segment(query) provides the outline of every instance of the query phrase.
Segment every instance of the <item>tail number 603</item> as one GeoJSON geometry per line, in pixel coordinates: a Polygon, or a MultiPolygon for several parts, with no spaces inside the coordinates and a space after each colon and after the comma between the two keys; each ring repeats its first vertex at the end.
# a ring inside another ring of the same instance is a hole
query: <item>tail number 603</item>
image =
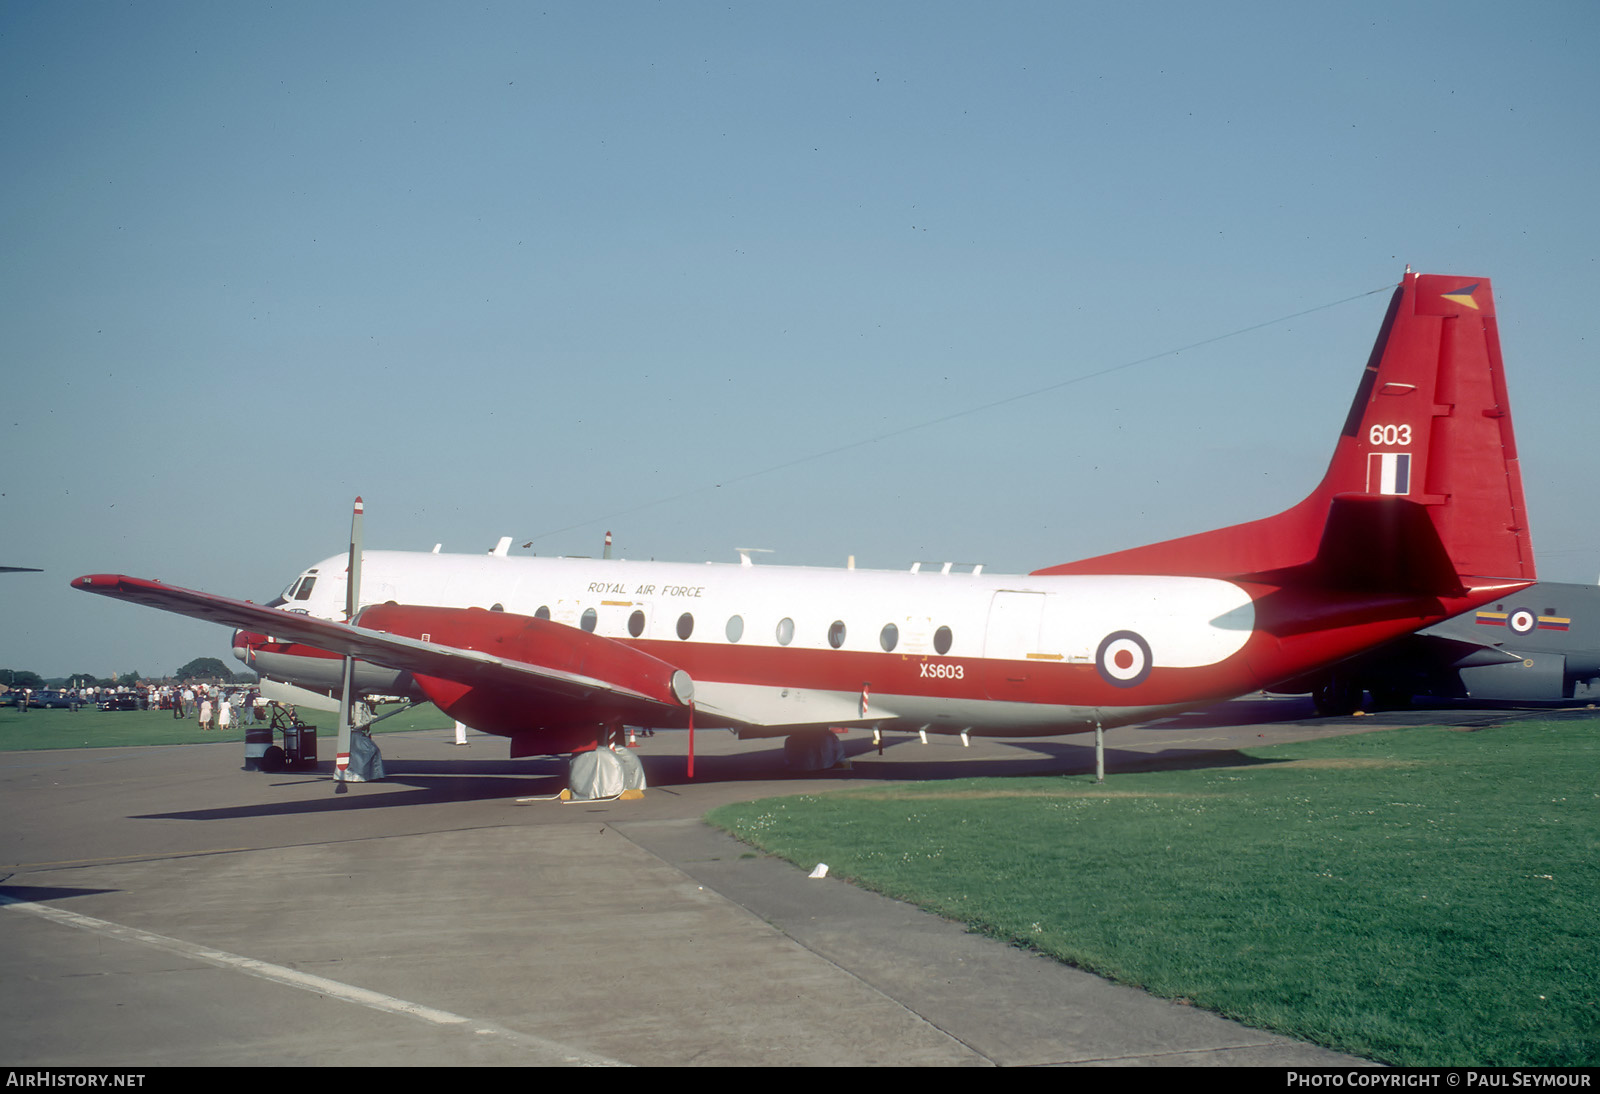
{"type": "Polygon", "coordinates": [[[1408,424],[1397,425],[1389,424],[1375,424],[1370,427],[1369,440],[1373,446],[1403,446],[1410,445],[1412,440],[1412,427],[1408,424]]]}

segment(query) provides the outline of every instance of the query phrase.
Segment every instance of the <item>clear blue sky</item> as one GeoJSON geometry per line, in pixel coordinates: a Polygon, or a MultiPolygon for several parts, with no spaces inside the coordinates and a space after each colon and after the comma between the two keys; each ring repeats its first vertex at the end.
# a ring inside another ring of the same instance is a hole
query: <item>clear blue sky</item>
{"type": "Polygon", "coordinates": [[[0,562],[48,571],[0,577],[0,668],[163,674],[195,656],[226,656],[226,631],[71,591],[72,576],[110,570],[264,600],[307,564],[343,549],[353,495],[366,497],[368,548],[486,550],[503,534],[542,553],[596,554],[608,526],[626,557],[733,561],[735,546],[773,547],[772,562],[882,566],[951,558],[1014,572],[1264,515],[1296,502],[1319,478],[1381,317],[1385,293],[766,474],[741,476],[1394,284],[1404,267],[1493,278],[1542,577],[1593,582],[1600,567],[1597,489],[1600,134],[1600,5],[1464,2],[1304,4],[578,3],[7,3],[0,5],[0,308],[5,384],[0,456],[0,562]]]}

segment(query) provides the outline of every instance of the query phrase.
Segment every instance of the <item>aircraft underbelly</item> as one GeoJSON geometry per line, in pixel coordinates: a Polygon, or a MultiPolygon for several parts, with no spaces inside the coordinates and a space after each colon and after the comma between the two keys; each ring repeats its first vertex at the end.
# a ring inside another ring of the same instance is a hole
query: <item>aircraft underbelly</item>
{"type": "Polygon", "coordinates": [[[884,728],[896,731],[925,731],[941,733],[967,733],[972,736],[1017,737],[1052,736],[1092,731],[1097,722],[1104,728],[1144,721],[1183,709],[1186,704],[1101,707],[1062,703],[1015,702],[989,699],[959,700],[933,700],[919,696],[895,696],[885,698],[885,704],[893,706],[897,716],[884,722],[884,728]]]}
{"type": "Polygon", "coordinates": [[[1052,736],[1093,730],[1097,722],[1106,728],[1160,717],[1183,708],[1184,704],[1099,707],[1065,703],[1015,702],[979,697],[935,697],[913,694],[877,694],[810,688],[783,688],[749,684],[702,682],[697,685],[697,719],[701,724],[724,725],[737,729],[742,737],[784,736],[803,729],[823,727],[1013,737],[1052,736]]]}

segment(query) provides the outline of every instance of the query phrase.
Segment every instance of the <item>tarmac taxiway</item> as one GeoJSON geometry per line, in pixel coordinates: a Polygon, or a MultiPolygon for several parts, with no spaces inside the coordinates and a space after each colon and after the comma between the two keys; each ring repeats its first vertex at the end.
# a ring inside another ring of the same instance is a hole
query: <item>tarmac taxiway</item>
{"type": "MultiPolygon", "coordinates": [[[[880,758],[860,733],[848,738],[853,769],[809,778],[785,773],[780,742],[739,742],[723,732],[697,735],[697,780],[683,779],[684,734],[662,734],[641,743],[652,787],[641,802],[516,804],[517,797],[555,793],[564,783],[565,761],[505,761],[505,742],[475,735],[463,748],[445,730],[381,735],[389,778],[335,795],[328,771],[268,774],[241,770],[240,744],[0,753],[0,794],[5,816],[0,872],[0,1061],[21,1066],[611,1064],[652,1065],[1347,1065],[1358,1061],[1122,987],[986,938],[908,906],[754,853],[699,820],[717,804],[869,781],[1093,771],[1090,736],[1021,741],[893,738],[880,758]]],[[[1108,770],[1232,762],[1242,747],[1442,718],[1438,711],[1341,720],[1312,719],[1300,700],[1256,700],[1108,735],[1108,770]]],[[[1505,712],[1452,712],[1452,720],[1505,720],[1505,712]]]]}

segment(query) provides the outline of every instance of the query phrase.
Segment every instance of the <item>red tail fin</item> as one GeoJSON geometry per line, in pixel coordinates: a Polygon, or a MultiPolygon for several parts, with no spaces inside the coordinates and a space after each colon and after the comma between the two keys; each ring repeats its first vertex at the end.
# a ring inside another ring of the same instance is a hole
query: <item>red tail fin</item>
{"type": "MultiPolygon", "coordinates": [[[[1315,491],[1295,507],[1266,519],[1040,570],[1039,574],[1161,574],[1238,577],[1312,566],[1306,573],[1325,572],[1336,555],[1345,573],[1364,545],[1348,538],[1373,521],[1329,520],[1337,498],[1355,495],[1371,499],[1363,508],[1423,508],[1457,576],[1534,580],[1535,566],[1526,521],[1521,478],[1505,384],[1489,279],[1407,274],[1394,295],[1326,475],[1315,491]]],[[[1369,542],[1366,548],[1376,552],[1394,545],[1369,542]]],[[[1437,571],[1437,560],[1410,566],[1437,571]]]]}

